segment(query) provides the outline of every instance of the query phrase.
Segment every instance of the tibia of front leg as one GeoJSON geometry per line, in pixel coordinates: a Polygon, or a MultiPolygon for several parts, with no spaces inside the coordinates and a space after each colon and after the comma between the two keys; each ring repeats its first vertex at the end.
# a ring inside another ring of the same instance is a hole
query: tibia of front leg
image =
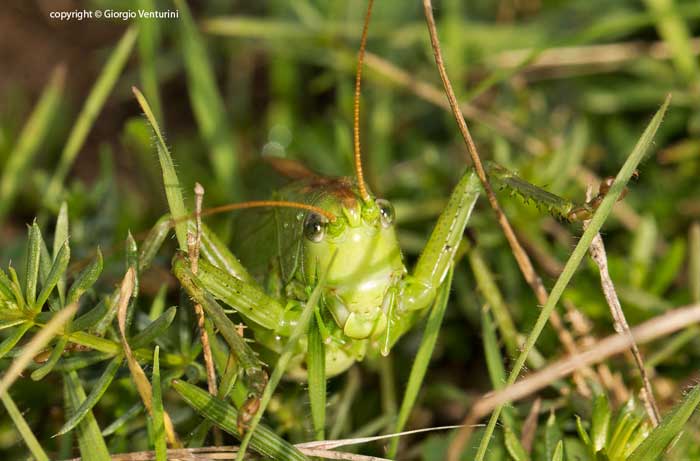
{"type": "Polygon", "coordinates": [[[481,189],[478,178],[473,171],[467,171],[456,186],[429,239],[415,266],[413,274],[406,277],[404,281],[404,287],[399,296],[398,309],[398,316],[403,312],[419,310],[428,306],[434,301],[438,288],[445,278],[452,263],[465,228],[481,189]]]}

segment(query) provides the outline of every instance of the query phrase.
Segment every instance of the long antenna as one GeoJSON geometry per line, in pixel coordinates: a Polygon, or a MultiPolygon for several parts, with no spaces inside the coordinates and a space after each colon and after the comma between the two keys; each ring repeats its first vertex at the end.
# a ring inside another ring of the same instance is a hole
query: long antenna
{"type": "Polygon", "coordinates": [[[366,203],[370,198],[364,180],[363,174],[360,143],[360,103],[361,81],[364,57],[369,23],[374,0],[369,0],[361,40],[360,49],[358,55],[358,61],[355,86],[354,105],[354,159],[359,191],[362,198],[366,203]]]}
{"type": "Polygon", "coordinates": [[[238,203],[234,203],[206,209],[201,212],[201,216],[207,216],[224,212],[244,209],[268,207],[281,207],[301,209],[317,213],[325,217],[330,221],[335,221],[336,217],[333,213],[318,207],[298,202],[269,200],[261,200],[257,201],[251,201],[238,203]]]}

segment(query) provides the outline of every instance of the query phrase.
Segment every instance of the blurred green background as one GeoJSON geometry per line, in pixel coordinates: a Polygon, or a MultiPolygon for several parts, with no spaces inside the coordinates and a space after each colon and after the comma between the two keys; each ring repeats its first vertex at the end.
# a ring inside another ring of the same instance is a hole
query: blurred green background
{"type": "MultiPolygon", "coordinates": [[[[196,180],[206,188],[205,208],[248,198],[266,198],[272,188],[249,173],[262,155],[294,158],[325,175],[352,175],[352,98],[356,55],[366,6],[364,1],[187,1],[197,28],[192,27],[183,4],[163,1],[9,1],[0,8],[0,262],[23,268],[26,227],[35,218],[49,236],[61,201],[68,202],[73,275],[88,262],[99,245],[105,255],[105,270],[90,299],[107,294],[123,275],[126,232],[141,236],[168,210],[151,133],[129,88],[137,85],[149,98],[165,133],[187,198],[196,180]],[[63,21],[49,17],[51,11],[130,9],[180,10],[178,19],[146,20],[91,19],[63,21]],[[140,29],[138,37],[127,35],[128,27],[140,29]],[[44,108],[35,109],[44,91],[44,108]]],[[[482,157],[498,161],[535,184],[573,200],[583,202],[587,185],[617,172],[666,94],[673,93],[672,104],[636,181],[603,228],[611,273],[631,325],[700,299],[700,289],[689,266],[700,258],[689,229],[700,217],[700,42],[700,3],[694,0],[599,1],[529,0],[436,0],[435,11],[447,68],[482,157]]],[[[377,0],[370,29],[361,108],[362,146],[367,179],[374,194],[390,199],[396,207],[402,246],[408,262],[414,261],[451,189],[471,162],[446,103],[433,59],[420,1],[377,0]]],[[[476,251],[457,267],[451,301],[430,368],[409,424],[411,428],[458,424],[475,396],[492,389],[483,356],[481,307],[488,303],[472,274],[475,257],[488,265],[519,333],[527,334],[539,311],[485,200],[480,200],[467,232],[476,251]]],[[[337,436],[382,432],[394,411],[421,336],[421,327],[401,341],[388,360],[369,359],[351,373],[329,382],[329,411],[333,414],[351,398],[352,409],[337,436]]],[[[580,224],[561,223],[516,197],[499,192],[501,202],[548,288],[554,282],[581,232],[580,224]]],[[[654,386],[663,410],[679,400],[683,388],[697,380],[700,345],[693,330],[644,350],[654,366],[654,386]]],[[[52,454],[73,455],[69,442],[49,438],[65,420],[58,372],[37,383],[25,377],[13,387],[13,395],[40,440],[52,454]]],[[[587,261],[566,290],[561,312],[586,318],[584,331],[573,331],[603,337],[613,333],[609,312],[599,288],[597,268],[587,261]]],[[[267,422],[294,441],[310,440],[308,402],[302,385],[286,382],[267,422]]],[[[151,269],[142,275],[140,309],[145,312],[159,289],[166,285],[169,304],[182,302],[168,265],[176,245],[169,240],[151,269]]],[[[94,410],[102,429],[138,401],[125,367],[94,410]]],[[[574,413],[590,413],[589,401],[546,391],[542,420],[555,407],[565,433],[575,438],[574,413]]],[[[112,452],[148,449],[144,417],[140,415],[106,439],[112,452]]],[[[442,459],[445,434],[406,438],[401,459],[442,459]]],[[[0,453],[17,460],[26,452],[8,417],[0,419],[0,453]]],[[[161,348],[177,353],[179,341],[197,330],[183,308],[161,348]]],[[[607,364],[631,394],[640,386],[632,362],[619,356],[607,364]]],[[[546,362],[563,355],[553,331],[547,330],[536,346],[546,362]]],[[[174,396],[168,396],[183,434],[194,418],[174,396]]],[[[225,239],[233,219],[246,219],[244,213],[210,220],[225,239]]],[[[100,364],[79,372],[87,388],[100,376],[100,364]]],[[[530,404],[515,407],[522,422],[530,404]]],[[[381,455],[378,444],[360,450],[381,455]]],[[[506,370],[515,358],[504,350],[506,370]]]]}

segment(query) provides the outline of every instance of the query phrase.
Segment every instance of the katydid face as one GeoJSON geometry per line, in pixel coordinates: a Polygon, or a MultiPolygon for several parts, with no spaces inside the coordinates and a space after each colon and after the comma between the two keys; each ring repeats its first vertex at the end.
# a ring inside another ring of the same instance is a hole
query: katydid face
{"type": "Polygon", "coordinates": [[[302,269],[305,282],[313,281],[321,271],[328,271],[323,299],[325,305],[344,334],[353,339],[361,339],[378,336],[386,330],[388,303],[387,294],[406,273],[393,224],[393,209],[387,200],[372,199],[366,203],[358,199],[324,204],[337,216],[335,221],[329,222],[315,213],[308,213],[304,223],[303,265],[302,269]],[[335,261],[331,265],[331,259],[335,253],[335,261]]]}

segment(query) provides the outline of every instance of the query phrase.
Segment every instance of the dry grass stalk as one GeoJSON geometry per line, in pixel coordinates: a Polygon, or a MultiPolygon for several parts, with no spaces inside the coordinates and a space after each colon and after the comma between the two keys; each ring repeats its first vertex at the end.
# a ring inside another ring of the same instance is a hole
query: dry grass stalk
{"type": "MultiPolygon", "coordinates": [[[[614,284],[609,274],[606,251],[601,235],[599,233],[594,237],[589,250],[592,258],[598,267],[600,275],[602,289],[613,319],[613,324],[614,328],[617,333],[627,335],[630,339],[630,349],[642,380],[647,412],[650,419],[654,427],[658,425],[660,420],[658,408],[653,395],[653,391],[651,385],[644,363],[642,355],[634,339],[631,335],[630,328],[615,289],[614,284]]],[[[589,188],[587,195],[588,200],[591,196],[591,189],[589,188]]],[[[584,221],[584,229],[588,227],[589,221],[584,221]]]]}

